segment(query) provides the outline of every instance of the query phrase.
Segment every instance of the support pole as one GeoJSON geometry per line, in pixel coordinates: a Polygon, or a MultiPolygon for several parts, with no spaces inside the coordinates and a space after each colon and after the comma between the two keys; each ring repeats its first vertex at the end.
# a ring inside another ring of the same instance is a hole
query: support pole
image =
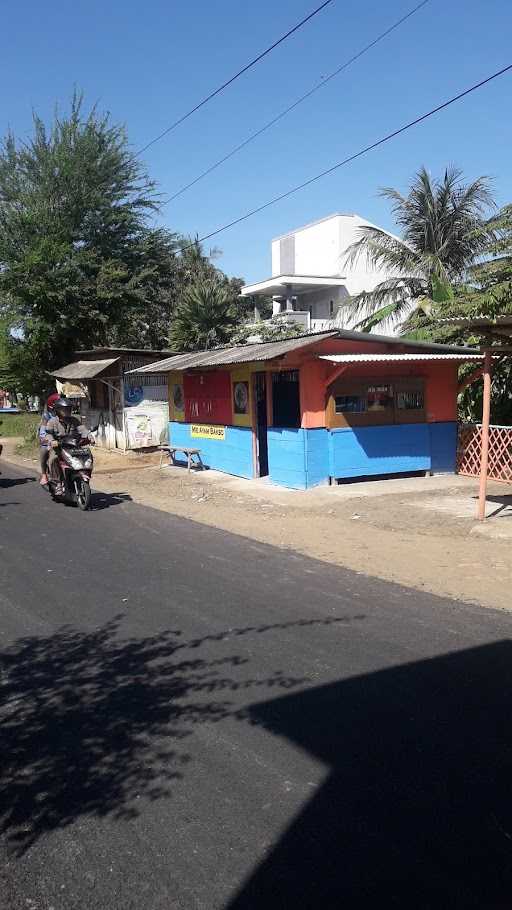
{"type": "Polygon", "coordinates": [[[480,481],[478,511],[478,520],[483,521],[485,518],[488,470],[489,440],[490,413],[491,399],[491,387],[492,355],[490,350],[486,350],[484,363],[483,374],[484,381],[483,386],[483,405],[481,439],[481,450],[480,481]]]}
{"type": "Polygon", "coordinates": [[[348,364],[343,364],[330,373],[323,383],[324,389],[326,392],[330,386],[348,370],[348,364]]]}

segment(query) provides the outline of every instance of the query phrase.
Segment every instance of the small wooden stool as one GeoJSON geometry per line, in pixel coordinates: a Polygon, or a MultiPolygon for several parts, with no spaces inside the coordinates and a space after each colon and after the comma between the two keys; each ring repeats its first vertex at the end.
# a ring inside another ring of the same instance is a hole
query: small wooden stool
{"type": "Polygon", "coordinates": [[[190,473],[191,466],[194,465],[204,471],[204,465],[202,461],[200,449],[180,446],[160,446],[161,452],[160,464],[159,467],[161,468],[163,460],[165,454],[168,454],[173,465],[177,464],[175,457],[177,453],[183,453],[187,458],[187,472],[190,473]],[[193,461],[194,457],[198,460],[193,461]]]}

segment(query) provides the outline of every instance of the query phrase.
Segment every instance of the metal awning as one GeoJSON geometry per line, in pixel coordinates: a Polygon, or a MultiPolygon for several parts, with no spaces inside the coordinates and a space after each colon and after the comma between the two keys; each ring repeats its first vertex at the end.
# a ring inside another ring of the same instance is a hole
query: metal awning
{"type": "Polygon", "coordinates": [[[64,366],[49,374],[60,380],[84,380],[94,378],[99,375],[105,370],[120,360],[118,357],[102,360],[89,360],[77,361],[64,366]]]}
{"type": "Polygon", "coordinates": [[[483,354],[470,352],[466,354],[460,353],[391,353],[369,354],[363,353],[347,354],[319,355],[319,359],[329,361],[336,364],[351,363],[376,363],[385,362],[389,363],[400,362],[407,362],[454,361],[458,362],[475,361],[483,362],[484,358],[483,354]]]}

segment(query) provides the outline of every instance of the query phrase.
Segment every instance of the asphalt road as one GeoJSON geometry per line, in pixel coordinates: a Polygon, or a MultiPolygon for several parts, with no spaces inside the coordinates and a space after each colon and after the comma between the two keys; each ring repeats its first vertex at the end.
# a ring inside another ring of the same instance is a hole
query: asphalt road
{"type": "Polygon", "coordinates": [[[208,910],[389,907],[418,908],[510,908],[512,900],[512,615],[460,604],[374,580],[134,504],[122,498],[96,494],[94,511],[86,514],[51,502],[23,472],[4,463],[0,486],[0,771],[0,905],[3,910],[208,910]]]}

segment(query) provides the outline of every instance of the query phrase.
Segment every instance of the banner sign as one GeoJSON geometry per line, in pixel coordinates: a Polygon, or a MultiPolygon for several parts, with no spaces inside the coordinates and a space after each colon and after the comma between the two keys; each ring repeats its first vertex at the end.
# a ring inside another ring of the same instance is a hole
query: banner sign
{"type": "Polygon", "coordinates": [[[206,438],[217,439],[223,441],[225,440],[225,427],[212,425],[201,425],[191,424],[191,438],[206,438]]]}

